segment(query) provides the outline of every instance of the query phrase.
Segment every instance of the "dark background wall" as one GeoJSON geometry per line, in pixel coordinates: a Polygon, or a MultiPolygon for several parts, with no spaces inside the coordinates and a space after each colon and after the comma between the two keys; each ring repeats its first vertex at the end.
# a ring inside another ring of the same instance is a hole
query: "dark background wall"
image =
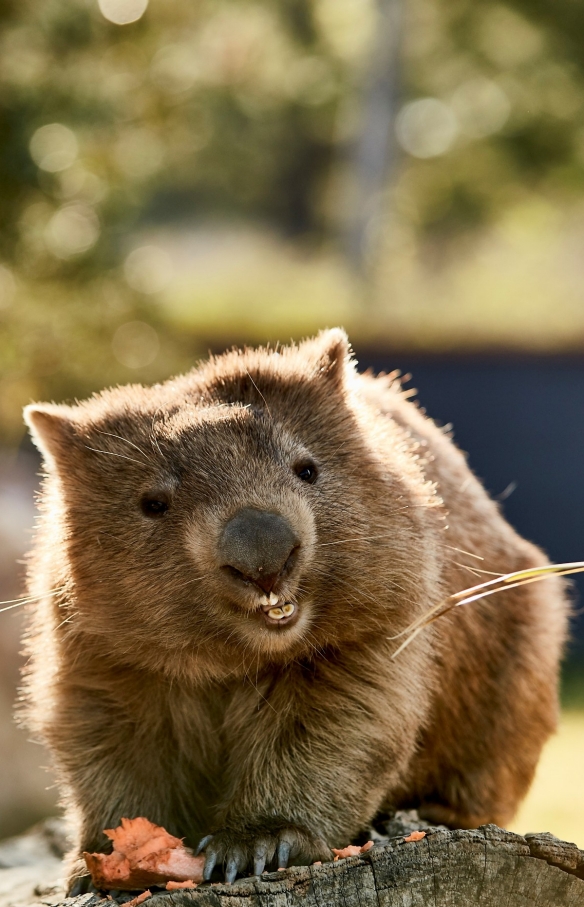
{"type": "MultiPolygon", "coordinates": [[[[584,560],[584,357],[480,356],[442,357],[423,357],[364,352],[358,355],[360,368],[373,367],[375,371],[399,369],[413,376],[408,386],[418,388],[418,399],[429,415],[442,424],[452,423],[456,444],[468,454],[470,466],[494,497],[503,496],[501,505],[507,518],[520,533],[544,548],[554,562],[584,560]]],[[[584,613],[573,620],[573,638],[570,649],[571,659],[584,662],[584,613]]],[[[584,608],[584,574],[574,578],[576,611],[584,608]]]]}

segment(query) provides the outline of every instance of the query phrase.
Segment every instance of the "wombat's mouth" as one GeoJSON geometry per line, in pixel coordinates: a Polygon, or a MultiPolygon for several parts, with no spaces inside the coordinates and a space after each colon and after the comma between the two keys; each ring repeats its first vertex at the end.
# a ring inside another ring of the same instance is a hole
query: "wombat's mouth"
{"type": "Polygon", "coordinates": [[[268,595],[263,595],[260,600],[260,612],[264,622],[267,627],[276,629],[296,623],[299,615],[298,604],[291,600],[286,600],[273,592],[268,595]]]}

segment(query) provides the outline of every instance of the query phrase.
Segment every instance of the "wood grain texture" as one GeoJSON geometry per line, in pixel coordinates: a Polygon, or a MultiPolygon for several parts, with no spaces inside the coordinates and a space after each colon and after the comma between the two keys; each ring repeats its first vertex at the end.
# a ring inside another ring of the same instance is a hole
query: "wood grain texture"
{"type": "MultiPolygon", "coordinates": [[[[155,893],[147,902],[150,907],[430,907],[569,907],[584,907],[584,853],[572,845],[545,834],[522,837],[491,825],[470,831],[430,831],[422,841],[407,843],[402,838],[378,845],[366,854],[319,866],[299,867],[239,881],[232,885],[217,883],[202,885],[197,890],[155,893]]],[[[105,907],[113,902],[86,895],[59,903],[64,907],[105,907]]]]}
{"type": "MultiPolygon", "coordinates": [[[[584,907],[584,853],[573,844],[562,841],[547,833],[523,837],[489,824],[471,832],[428,828],[425,839],[407,843],[403,837],[379,839],[374,848],[361,856],[308,867],[293,867],[288,870],[240,880],[231,886],[221,882],[200,885],[197,889],[155,893],[146,903],[151,907],[315,907],[584,907]]],[[[65,900],[58,890],[42,892],[37,885],[37,893],[28,896],[3,889],[0,893],[0,907],[41,907],[118,907],[129,899],[129,893],[113,900],[93,893],[65,900]]],[[[401,820],[401,826],[406,833],[421,822],[401,820]]],[[[389,822],[386,829],[395,830],[396,822],[389,822]]]]}

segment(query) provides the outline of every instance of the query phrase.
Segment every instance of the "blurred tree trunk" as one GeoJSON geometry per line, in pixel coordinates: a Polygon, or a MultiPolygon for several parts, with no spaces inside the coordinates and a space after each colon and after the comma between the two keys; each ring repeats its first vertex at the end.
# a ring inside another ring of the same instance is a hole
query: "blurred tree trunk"
{"type": "Polygon", "coordinates": [[[370,60],[361,94],[359,134],[353,147],[349,169],[349,210],[346,222],[345,251],[352,270],[360,277],[367,278],[377,248],[384,206],[383,193],[390,180],[396,160],[396,151],[393,126],[399,102],[400,86],[400,51],[403,20],[403,0],[377,0],[377,20],[372,41],[370,60]]]}

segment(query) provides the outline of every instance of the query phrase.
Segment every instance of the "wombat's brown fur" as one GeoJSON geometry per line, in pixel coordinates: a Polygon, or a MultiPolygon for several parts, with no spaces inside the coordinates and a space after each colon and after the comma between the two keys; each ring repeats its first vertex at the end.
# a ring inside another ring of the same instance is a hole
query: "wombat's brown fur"
{"type": "Polygon", "coordinates": [[[125,817],[145,816],[195,845],[202,835],[215,834],[206,846],[208,876],[214,862],[225,863],[228,879],[277,858],[281,864],[330,858],[329,847],[346,845],[382,809],[418,806],[427,817],[460,827],[509,822],[531,781],[542,745],[556,724],[558,662],[565,634],[567,608],[560,582],[550,579],[497,595],[440,619],[397,658],[392,637],[443,597],[489,577],[472,569],[502,573],[546,563],[542,552],[515,534],[469,470],[461,453],[389,378],[357,375],[342,330],[332,330],[297,347],[226,353],[186,375],[151,388],[132,386],[108,390],[76,406],[30,406],[25,415],[47,466],[41,521],[30,569],[30,594],[39,596],[27,645],[32,659],[26,683],[30,722],[50,748],[78,833],[76,852],[108,849],[102,831],[125,817]]]}

